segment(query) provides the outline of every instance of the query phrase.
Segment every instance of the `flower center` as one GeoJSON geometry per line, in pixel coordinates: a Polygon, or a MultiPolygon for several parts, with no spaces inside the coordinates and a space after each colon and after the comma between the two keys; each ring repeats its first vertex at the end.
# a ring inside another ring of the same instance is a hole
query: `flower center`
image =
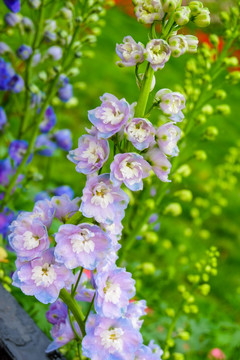
{"type": "Polygon", "coordinates": [[[52,265],[48,263],[46,263],[42,266],[35,266],[32,270],[32,275],[31,279],[35,282],[36,286],[39,286],[48,287],[56,280],[57,276],[55,271],[52,265]]]}
{"type": "Polygon", "coordinates": [[[33,235],[33,233],[29,231],[26,231],[23,235],[23,240],[24,244],[23,245],[26,250],[31,250],[39,246],[40,240],[39,242],[39,237],[35,235],[33,235]]]}
{"type": "Polygon", "coordinates": [[[84,158],[86,158],[89,164],[94,164],[98,162],[100,157],[104,157],[104,153],[102,147],[98,146],[99,145],[92,141],[90,143],[89,141],[88,148],[80,155],[84,158]]]}
{"type": "Polygon", "coordinates": [[[87,229],[83,229],[78,233],[74,234],[71,238],[71,241],[73,252],[76,253],[84,252],[88,254],[94,251],[95,245],[91,238],[94,237],[94,233],[91,232],[87,229]]]}
{"type": "Polygon", "coordinates": [[[106,286],[103,290],[105,295],[105,300],[108,302],[110,302],[116,305],[119,302],[121,294],[121,290],[119,284],[111,284],[109,281],[108,283],[107,281],[106,286]]]}
{"type": "Polygon", "coordinates": [[[124,118],[124,114],[120,112],[120,111],[117,105],[110,102],[108,103],[106,103],[105,106],[102,107],[96,111],[96,115],[102,120],[104,124],[109,124],[109,123],[113,125],[119,124],[123,119],[124,118]]]}
{"type": "Polygon", "coordinates": [[[106,208],[109,204],[113,203],[114,200],[109,188],[105,183],[101,182],[95,186],[92,191],[93,196],[91,200],[91,203],[98,206],[101,206],[102,208],[106,208]]]}
{"type": "Polygon", "coordinates": [[[149,131],[148,131],[142,127],[142,122],[135,124],[130,124],[129,129],[129,134],[139,142],[142,143],[148,137],[149,133],[149,131]]]}
{"type": "Polygon", "coordinates": [[[106,349],[110,352],[108,353],[113,353],[116,351],[121,352],[123,348],[123,342],[122,337],[124,333],[124,331],[120,328],[114,328],[116,329],[104,330],[100,336],[101,338],[101,342],[105,349],[106,349]]]}
{"type": "Polygon", "coordinates": [[[120,170],[122,174],[125,179],[130,179],[134,178],[138,176],[142,169],[141,164],[135,161],[131,162],[127,159],[125,159],[120,165],[120,170]]]}

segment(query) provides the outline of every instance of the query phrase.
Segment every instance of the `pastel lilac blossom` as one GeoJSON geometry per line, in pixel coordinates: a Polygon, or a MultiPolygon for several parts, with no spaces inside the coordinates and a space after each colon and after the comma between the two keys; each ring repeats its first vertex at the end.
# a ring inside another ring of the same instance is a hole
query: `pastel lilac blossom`
{"type": "Polygon", "coordinates": [[[4,18],[5,21],[7,25],[11,27],[15,27],[21,20],[20,16],[17,14],[10,12],[12,13],[7,13],[4,18]]]}
{"type": "Polygon", "coordinates": [[[49,48],[48,47],[47,54],[46,52],[47,57],[51,57],[54,61],[57,61],[61,59],[62,57],[62,48],[59,46],[53,46],[49,48]]]}
{"type": "Polygon", "coordinates": [[[59,295],[60,290],[66,286],[73,281],[73,276],[70,270],[68,270],[65,266],[58,263],[55,260],[53,252],[53,248],[51,248],[42,253],[41,257],[33,259],[32,261],[22,264],[19,269],[16,270],[13,275],[13,285],[20,288],[24,294],[29,295],[35,296],[37,300],[45,304],[52,303],[56,301],[59,295]]]}
{"type": "MultiPolygon", "coordinates": [[[[58,349],[69,342],[75,338],[75,334],[74,333],[68,316],[65,321],[54,325],[50,332],[53,339],[53,342],[49,344],[46,350],[46,354],[47,353],[53,352],[53,351],[58,349]]],[[[74,327],[78,330],[79,335],[81,336],[81,333],[76,321],[73,322],[74,327]]]]}
{"type": "Polygon", "coordinates": [[[36,9],[38,9],[39,8],[41,4],[41,0],[28,0],[29,5],[33,8],[36,9]]]}
{"type": "MultiPolygon", "coordinates": [[[[24,140],[15,140],[11,142],[9,146],[9,155],[12,160],[14,160],[14,164],[18,166],[21,162],[28,148],[28,142],[24,140]]],[[[32,156],[31,154],[27,162],[30,162],[32,158],[32,156]]]]}
{"type": "Polygon", "coordinates": [[[118,242],[121,238],[122,230],[123,230],[123,226],[120,219],[119,219],[116,215],[115,220],[111,225],[105,224],[101,224],[101,228],[107,233],[110,238],[112,242],[113,247],[118,246],[118,242]]]}
{"type": "Polygon", "coordinates": [[[71,201],[74,197],[74,193],[73,189],[70,186],[66,185],[62,185],[64,186],[60,186],[56,188],[52,191],[55,196],[60,196],[65,194],[68,195],[68,196],[71,201]]]}
{"type": "Polygon", "coordinates": [[[176,58],[181,56],[182,55],[187,51],[188,51],[188,44],[184,35],[172,35],[168,40],[169,46],[171,51],[171,55],[176,58]]]}
{"type": "Polygon", "coordinates": [[[99,139],[95,136],[89,135],[84,135],[79,138],[78,143],[78,147],[75,149],[69,152],[67,158],[71,161],[76,164],[76,171],[83,174],[88,175],[93,173],[99,170],[107,160],[109,155],[109,146],[108,141],[103,139],[99,139]]]}
{"type": "Polygon", "coordinates": [[[142,335],[135,329],[133,329],[130,321],[124,318],[116,319],[111,319],[92,314],[90,314],[86,323],[86,335],[83,339],[82,343],[83,355],[90,358],[93,360],[133,360],[136,351],[142,341],[142,335]]]}
{"type": "Polygon", "coordinates": [[[111,171],[110,178],[114,186],[120,186],[123,182],[131,191],[138,191],[143,189],[143,183],[142,179],[147,178],[152,167],[148,163],[141,155],[134,153],[124,153],[115,155],[114,160],[110,166],[111,171]]]}
{"type": "Polygon", "coordinates": [[[49,139],[48,135],[44,134],[42,134],[38,136],[36,140],[35,147],[37,149],[37,153],[40,155],[44,156],[51,157],[56,149],[57,149],[57,145],[52,141],[49,139]]]}
{"type": "Polygon", "coordinates": [[[25,60],[26,60],[31,56],[32,52],[33,52],[31,47],[27,45],[24,44],[20,46],[17,50],[17,55],[20,59],[25,60]]]}
{"type": "Polygon", "coordinates": [[[34,199],[35,203],[36,202],[40,200],[44,200],[46,199],[50,200],[50,197],[47,191],[42,191],[37,194],[36,195],[34,199]]]}
{"type": "Polygon", "coordinates": [[[72,135],[70,130],[68,129],[63,129],[54,133],[54,138],[58,146],[59,147],[64,150],[67,151],[69,151],[72,147],[72,135]]]}
{"type": "Polygon", "coordinates": [[[153,39],[148,42],[148,43],[146,47],[145,54],[146,59],[150,64],[153,70],[156,71],[163,68],[164,67],[166,62],[169,60],[171,53],[170,47],[166,41],[162,39],[153,39]]]}
{"type": "Polygon", "coordinates": [[[38,219],[32,219],[29,213],[25,212],[21,212],[15,221],[13,221],[9,228],[10,232],[8,239],[11,246],[14,250],[21,261],[29,261],[41,255],[43,251],[49,249],[49,239],[47,230],[45,225],[38,219]]]}
{"type": "Polygon", "coordinates": [[[138,43],[130,36],[125,36],[123,40],[123,44],[117,44],[116,47],[116,51],[117,55],[122,59],[116,63],[118,64],[116,65],[129,67],[130,66],[134,66],[143,62],[144,62],[144,47],[142,43],[138,43]]]}
{"type": "Polygon", "coordinates": [[[160,358],[160,360],[161,360],[161,356],[162,356],[164,352],[163,351],[160,346],[154,343],[154,340],[151,340],[148,345],[149,347],[152,351],[152,353],[158,355],[160,358]]]}
{"type": "Polygon", "coordinates": [[[6,53],[11,53],[12,51],[10,47],[4,42],[0,42],[0,55],[4,55],[6,53]]]}
{"type": "Polygon", "coordinates": [[[161,89],[156,93],[155,98],[156,101],[159,102],[159,106],[163,113],[170,117],[169,118],[169,119],[175,122],[179,122],[183,120],[184,116],[182,112],[182,111],[185,107],[185,99],[183,95],[181,93],[177,92],[172,92],[171,90],[167,89],[161,89]]]}
{"type": "Polygon", "coordinates": [[[87,179],[85,188],[83,190],[82,202],[81,205],[80,210],[84,216],[89,218],[94,217],[97,222],[111,225],[115,220],[116,214],[121,221],[124,216],[124,211],[128,205],[129,199],[127,194],[123,190],[118,187],[115,187],[110,181],[110,174],[104,174],[87,179]]]}
{"type": "Polygon", "coordinates": [[[21,1],[19,0],[4,0],[5,5],[7,6],[9,10],[10,10],[14,13],[16,13],[20,11],[21,7],[21,1]]]}
{"type": "Polygon", "coordinates": [[[46,317],[49,323],[53,324],[54,325],[58,324],[61,322],[65,322],[66,319],[68,315],[68,310],[67,305],[60,300],[57,300],[57,301],[51,304],[48,311],[46,313],[46,317]]]}
{"type": "MultiPolygon", "coordinates": [[[[95,291],[92,287],[91,283],[87,275],[83,272],[78,286],[76,290],[76,293],[75,298],[77,301],[90,302],[92,301],[95,293],[95,291]]],[[[77,279],[78,273],[75,275],[77,279]]]]}
{"type": "Polygon", "coordinates": [[[9,83],[9,90],[13,91],[14,93],[18,93],[22,91],[24,86],[24,81],[20,75],[16,74],[11,78],[11,79],[9,83]]]}
{"type": "Polygon", "coordinates": [[[152,350],[149,346],[141,345],[141,346],[137,351],[135,355],[135,359],[133,360],[161,360],[161,356],[159,354],[155,353],[154,354],[152,350]]]}
{"type": "Polygon", "coordinates": [[[181,136],[181,132],[180,128],[170,122],[160,126],[157,130],[157,142],[160,149],[165,155],[172,156],[177,156],[179,152],[178,148],[177,143],[181,136]]]}
{"type": "Polygon", "coordinates": [[[15,74],[15,73],[10,63],[5,62],[5,60],[4,59],[0,57],[0,90],[4,90],[3,91],[7,90],[11,90],[10,85],[11,80],[15,74]]]}
{"type": "Polygon", "coordinates": [[[152,169],[159,179],[164,182],[169,182],[172,181],[167,178],[170,172],[171,166],[171,164],[164,153],[158,148],[156,147],[151,148],[153,149],[148,150],[148,151],[145,155],[145,156],[152,167],[152,169]]]}
{"type": "Polygon", "coordinates": [[[80,198],[78,197],[72,200],[69,198],[68,194],[64,194],[59,196],[53,196],[51,200],[51,204],[54,206],[55,212],[54,216],[58,219],[63,222],[65,222],[75,214],[79,209],[80,198]]]}
{"type": "Polygon", "coordinates": [[[117,252],[121,246],[122,245],[119,244],[115,245],[111,248],[105,253],[105,257],[102,259],[100,261],[97,267],[97,273],[105,273],[112,270],[112,269],[117,266],[115,265],[118,258],[117,252]]]}
{"type": "Polygon", "coordinates": [[[130,320],[132,324],[133,328],[138,329],[138,331],[141,327],[143,323],[143,320],[141,320],[141,317],[146,315],[146,308],[147,308],[145,300],[142,300],[138,301],[131,301],[128,306],[127,309],[127,310],[124,316],[130,320]]]}
{"type": "Polygon", "coordinates": [[[151,24],[155,21],[159,21],[163,18],[164,14],[161,2],[160,0],[134,0],[133,2],[135,6],[135,7],[134,11],[138,21],[145,24],[151,24]]]}
{"type": "Polygon", "coordinates": [[[53,108],[51,107],[53,106],[48,106],[45,112],[43,121],[41,122],[39,127],[41,132],[44,133],[48,133],[55,125],[57,121],[57,118],[53,108]]]}
{"type": "Polygon", "coordinates": [[[111,241],[100,227],[90,224],[84,223],[77,225],[67,224],[60,226],[58,232],[55,236],[55,240],[57,244],[55,250],[55,256],[57,261],[64,264],[67,268],[72,269],[76,268],[81,266],[88,270],[94,270],[98,264],[101,258],[104,258],[105,252],[109,249],[111,241]]]}
{"type": "Polygon", "coordinates": [[[56,210],[52,203],[49,199],[46,199],[37,201],[34,206],[33,211],[31,215],[29,213],[29,217],[30,217],[33,219],[38,219],[48,228],[50,228],[51,225],[54,217],[55,216],[55,212],[56,210]]]}
{"type": "Polygon", "coordinates": [[[196,53],[198,48],[198,45],[199,41],[197,37],[192,35],[185,35],[185,39],[186,41],[188,46],[187,51],[190,53],[196,53]]]}
{"type": "Polygon", "coordinates": [[[27,17],[23,17],[21,20],[21,24],[22,24],[25,31],[27,32],[31,32],[34,28],[34,27],[33,23],[31,19],[27,17]]]}
{"type": "Polygon", "coordinates": [[[3,107],[0,106],[0,130],[2,130],[4,126],[7,122],[7,117],[5,112],[3,108],[3,107]]]}
{"type": "Polygon", "coordinates": [[[9,158],[5,158],[7,159],[0,160],[0,184],[4,186],[8,185],[9,181],[9,177],[11,176],[13,171],[12,170],[11,163],[9,158]]]}
{"type": "Polygon", "coordinates": [[[120,131],[122,127],[126,124],[130,116],[130,107],[126,100],[124,99],[119,100],[113,95],[106,93],[100,98],[102,102],[101,106],[89,111],[88,116],[90,121],[97,129],[99,133],[98,136],[100,138],[108,138],[120,131]]]}
{"type": "Polygon", "coordinates": [[[132,278],[132,274],[128,272],[123,268],[118,268],[116,267],[106,272],[102,272],[98,273],[95,279],[97,288],[96,295],[94,303],[95,309],[99,315],[111,318],[118,318],[124,315],[127,310],[129,304],[129,300],[135,295],[135,282],[132,278]]]}
{"type": "Polygon", "coordinates": [[[66,84],[60,87],[58,91],[58,95],[60,100],[65,103],[69,101],[72,98],[73,94],[73,87],[70,83],[66,84]]]}
{"type": "Polygon", "coordinates": [[[140,151],[146,149],[151,146],[155,143],[155,135],[156,131],[152,124],[149,120],[142,118],[134,118],[126,125],[125,132],[129,141],[133,144],[134,147],[140,151]]]}

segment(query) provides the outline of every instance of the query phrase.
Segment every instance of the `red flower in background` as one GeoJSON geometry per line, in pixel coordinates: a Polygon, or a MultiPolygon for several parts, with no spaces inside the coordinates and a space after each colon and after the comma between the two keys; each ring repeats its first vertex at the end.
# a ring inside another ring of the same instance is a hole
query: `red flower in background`
{"type": "Polygon", "coordinates": [[[131,0],[115,0],[115,4],[121,8],[127,13],[132,16],[134,15],[134,7],[131,0]]]}

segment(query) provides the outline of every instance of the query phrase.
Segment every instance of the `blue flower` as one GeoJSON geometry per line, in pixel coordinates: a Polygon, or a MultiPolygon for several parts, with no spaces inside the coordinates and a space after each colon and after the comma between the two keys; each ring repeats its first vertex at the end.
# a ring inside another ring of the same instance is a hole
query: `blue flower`
{"type": "Polygon", "coordinates": [[[60,196],[64,194],[68,195],[68,197],[72,200],[74,196],[74,192],[72,188],[70,186],[64,185],[62,186],[60,186],[56,188],[52,191],[55,196],[60,196]]]}
{"type": "Polygon", "coordinates": [[[4,125],[5,125],[7,121],[7,117],[5,112],[3,108],[4,107],[0,107],[0,129],[1,131],[4,125]]]}
{"type": "MultiPolygon", "coordinates": [[[[9,146],[9,156],[14,160],[14,164],[18,166],[21,162],[28,148],[28,142],[24,140],[15,140],[11,142],[9,146]]],[[[32,158],[32,154],[27,161],[30,162],[32,158]]]]}
{"type": "Polygon", "coordinates": [[[38,151],[38,154],[44,156],[51,157],[56,149],[57,147],[57,146],[54,142],[49,139],[47,135],[43,134],[41,135],[39,135],[36,140],[35,146],[38,151]]]}
{"type": "Polygon", "coordinates": [[[19,0],[3,0],[5,4],[9,9],[10,10],[15,13],[19,12],[21,7],[21,1],[19,0]]]}
{"type": "Polygon", "coordinates": [[[29,46],[24,44],[20,46],[17,50],[17,55],[20,59],[25,60],[26,60],[31,56],[32,52],[32,48],[29,46]]]}
{"type": "Polygon", "coordinates": [[[48,107],[45,112],[44,119],[40,124],[40,131],[43,133],[48,133],[55,125],[57,121],[57,118],[55,113],[52,107],[53,106],[48,106],[48,107]]]}
{"type": "Polygon", "coordinates": [[[67,151],[69,151],[72,147],[72,138],[71,131],[68,129],[63,129],[54,133],[54,138],[58,146],[59,147],[64,150],[67,151]]]}

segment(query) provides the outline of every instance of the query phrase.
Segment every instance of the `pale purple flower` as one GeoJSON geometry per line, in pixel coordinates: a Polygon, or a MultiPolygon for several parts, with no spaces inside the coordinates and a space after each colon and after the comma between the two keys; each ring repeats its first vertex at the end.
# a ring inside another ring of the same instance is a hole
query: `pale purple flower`
{"type": "Polygon", "coordinates": [[[184,116],[182,112],[182,111],[185,107],[185,99],[183,95],[181,93],[177,92],[172,92],[171,90],[167,89],[161,89],[156,93],[155,98],[158,103],[160,108],[163,112],[165,114],[173,121],[175,122],[179,122],[183,120],[184,116]]]}
{"type": "Polygon", "coordinates": [[[47,191],[42,191],[38,193],[35,195],[34,201],[36,202],[40,200],[46,200],[46,199],[50,200],[50,197],[47,191]]]}
{"type": "Polygon", "coordinates": [[[145,24],[151,24],[155,21],[159,21],[163,18],[164,14],[161,1],[157,0],[134,0],[133,2],[135,6],[135,14],[137,18],[138,21],[145,24]]]}
{"type": "Polygon", "coordinates": [[[171,165],[171,164],[167,158],[161,150],[156,147],[154,147],[147,152],[145,156],[152,167],[152,169],[159,179],[164,182],[171,182],[168,178],[168,174],[170,173],[171,165]]]}
{"type": "Polygon", "coordinates": [[[65,103],[69,101],[72,98],[73,94],[73,86],[69,83],[67,84],[66,84],[60,87],[58,91],[58,95],[60,100],[65,103]]]}
{"type": "Polygon", "coordinates": [[[48,311],[46,313],[46,317],[48,321],[49,322],[54,325],[58,324],[61,322],[65,322],[66,319],[68,315],[68,312],[67,305],[60,300],[57,300],[57,301],[51,304],[48,311]]]}
{"type": "Polygon", "coordinates": [[[131,190],[134,191],[142,190],[143,186],[143,182],[142,179],[147,178],[152,167],[148,163],[141,155],[134,153],[124,153],[115,155],[114,160],[110,166],[111,171],[110,178],[114,186],[121,186],[122,182],[131,190]]]}
{"type": "Polygon", "coordinates": [[[104,138],[108,138],[120,131],[122,127],[126,124],[130,116],[130,107],[126,100],[124,99],[119,100],[113,95],[106,93],[100,98],[102,102],[101,106],[89,111],[88,116],[90,121],[97,129],[99,133],[97,137],[104,138]]]}
{"type": "MultiPolygon", "coordinates": [[[[28,142],[24,140],[15,140],[11,142],[9,146],[9,155],[14,162],[15,165],[19,165],[21,162],[28,148],[28,142]]],[[[30,162],[32,158],[32,156],[31,154],[27,162],[30,162]]]]}
{"type": "Polygon", "coordinates": [[[123,40],[123,44],[117,44],[116,47],[116,51],[117,55],[121,58],[122,61],[118,61],[117,64],[123,66],[129,67],[130,66],[134,66],[137,64],[144,62],[144,48],[143,44],[139,43],[135,43],[137,42],[130,36],[126,36],[123,40]]]}
{"type": "Polygon", "coordinates": [[[9,182],[9,178],[12,174],[13,171],[12,170],[11,163],[9,158],[5,158],[7,159],[0,160],[0,184],[4,186],[6,186],[9,182]]]}
{"type": "Polygon", "coordinates": [[[34,27],[33,23],[31,19],[27,17],[23,17],[21,20],[21,24],[23,25],[25,31],[29,32],[33,30],[34,28],[34,27]]]}
{"type": "MultiPolygon", "coordinates": [[[[94,296],[95,292],[95,291],[92,287],[91,283],[87,275],[83,272],[78,286],[76,290],[76,293],[75,298],[77,301],[90,302],[91,302],[94,296]]],[[[79,274],[78,272],[75,276],[77,279],[77,277],[79,274]]]]}
{"type": "Polygon", "coordinates": [[[170,47],[166,41],[162,39],[153,39],[148,42],[148,43],[146,47],[145,54],[146,59],[150,64],[154,71],[161,69],[165,66],[165,63],[169,60],[171,53],[170,47]]]}
{"type": "Polygon", "coordinates": [[[22,91],[24,86],[24,81],[20,75],[16,74],[11,78],[11,79],[9,83],[9,86],[10,90],[14,92],[14,93],[18,93],[22,91]]]}
{"type": "Polygon", "coordinates": [[[32,52],[32,48],[29,46],[24,44],[20,46],[17,50],[17,55],[20,59],[25,60],[26,60],[31,56],[32,52]]]}
{"type": "Polygon", "coordinates": [[[53,46],[49,48],[48,49],[46,53],[47,56],[52,58],[55,61],[57,61],[61,59],[62,57],[62,48],[59,46],[53,46]]]}
{"type": "Polygon", "coordinates": [[[84,135],[79,138],[78,143],[78,148],[70,151],[67,157],[69,160],[76,164],[76,171],[87,175],[95,172],[99,170],[107,160],[109,155],[109,146],[108,141],[103,139],[99,139],[95,136],[89,135],[84,135]]]}
{"type": "Polygon", "coordinates": [[[121,238],[122,230],[123,230],[123,226],[120,219],[116,215],[114,222],[111,224],[101,224],[101,228],[107,233],[110,238],[112,242],[113,247],[114,247],[116,251],[118,246],[119,246],[118,242],[121,238]]]}
{"type": "Polygon", "coordinates": [[[66,286],[73,281],[73,276],[70,270],[68,270],[65,266],[55,262],[54,254],[53,253],[54,249],[51,248],[42,253],[41,257],[32,260],[32,261],[22,264],[19,269],[17,269],[13,275],[13,285],[20,288],[24,294],[29,295],[35,296],[39,301],[45,304],[52,303],[56,301],[59,295],[60,290],[66,286]]]}
{"type": "MultiPolygon", "coordinates": [[[[133,360],[161,360],[161,354],[155,353],[152,350],[149,346],[141,345],[141,346],[137,351],[135,355],[135,359],[133,360]]],[[[162,353],[163,355],[163,352],[162,353]]]]}
{"type": "Polygon", "coordinates": [[[77,225],[67,224],[60,226],[59,230],[55,237],[55,240],[57,244],[55,250],[55,256],[58,262],[65,264],[66,268],[73,269],[81,266],[86,269],[91,270],[95,269],[101,259],[104,258],[106,252],[110,246],[111,241],[101,228],[95,225],[85,223],[77,225]]]}
{"type": "Polygon", "coordinates": [[[36,140],[35,146],[38,151],[36,152],[40,155],[44,156],[51,157],[56,149],[57,149],[57,145],[52,141],[49,139],[48,135],[44,134],[42,134],[38,136],[36,140]]]}
{"type": "Polygon", "coordinates": [[[39,127],[41,132],[44,133],[48,133],[55,125],[57,121],[57,118],[55,113],[52,107],[53,106],[48,106],[45,112],[43,121],[41,122],[39,127]]]}
{"type": "Polygon", "coordinates": [[[105,257],[100,261],[97,267],[97,273],[105,273],[112,270],[115,266],[116,268],[116,262],[118,258],[117,252],[121,246],[118,244],[119,245],[114,245],[105,253],[105,257]]]}
{"type": "Polygon", "coordinates": [[[54,138],[58,146],[62,149],[66,151],[69,151],[72,147],[72,135],[70,130],[68,129],[63,129],[54,133],[54,138]]]}
{"type": "Polygon", "coordinates": [[[171,51],[171,55],[174,57],[179,57],[185,53],[188,49],[188,44],[186,40],[185,36],[180,34],[181,35],[175,35],[171,36],[168,40],[169,46],[171,51]]]}
{"type": "MultiPolygon", "coordinates": [[[[76,337],[74,333],[68,316],[65,321],[54,325],[50,332],[53,339],[53,342],[49,344],[46,350],[46,354],[54,351],[65,345],[76,337]]],[[[74,326],[76,330],[78,330],[79,335],[81,336],[81,333],[76,321],[73,322],[74,326]]]]}
{"type": "Polygon", "coordinates": [[[124,216],[124,211],[128,205],[129,199],[127,194],[123,190],[118,187],[115,187],[110,181],[110,174],[103,174],[101,175],[89,178],[83,191],[82,201],[81,205],[80,210],[84,216],[89,218],[94,217],[97,222],[102,223],[112,224],[117,216],[121,221],[124,216]]]}
{"type": "Polygon", "coordinates": [[[41,0],[28,0],[29,5],[33,8],[36,9],[38,9],[39,8],[41,4],[41,0]]]}
{"type": "Polygon", "coordinates": [[[9,12],[11,13],[7,13],[4,18],[5,21],[8,26],[13,27],[17,25],[20,21],[20,18],[18,14],[13,13],[9,12]]]}
{"type": "Polygon", "coordinates": [[[151,340],[148,345],[149,347],[152,351],[152,353],[157,355],[160,357],[157,359],[161,360],[161,355],[163,355],[163,351],[160,346],[154,343],[154,340],[151,340]]]}
{"type": "Polygon", "coordinates": [[[0,214],[0,233],[3,237],[4,238],[6,237],[8,232],[10,223],[12,222],[15,216],[14,212],[9,209],[10,208],[5,207],[1,213],[0,214]]]}
{"type": "Polygon", "coordinates": [[[146,316],[146,308],[147,310],[146,302],[145,300],[142,300],[138,301],[130,302],[127,308],[127,310],[124,316],[130,320],[132,324],[133,328],[138,329],[138,331],[141,327],[143,323],[143,320],[141,319],[145,314],[146,316]]]}
{"type": "Polygon", "coordinates": [[[129,304],[129,300],[135,295],[135,282],[132,278],[132,274],[128,272],[127,273],[125,269],[116,267],[106,272],[102,272],[98,273],[95,279],[97,288],[96,295],[94,303],[96,312],[100,315],[111,318],[118,318],[124,315],[127,310],[129,304]]]}
{"type": "Polygon", "coordinates": [[[7,117],[5,112],[3,108],[3,107],[0,106],[0,130],[2,130],[4,126],[7,122],[7,117]]]}
{"type": "Polygon", "coordinates": [[[177,143],[181,136],[181,132],[180,128],[170,122],[160,126],[157,130],[157,142],[160,149],[165,155],[172,156],[177,156],[179,152],[178,148],[177,143]]]}
{"type": "Polygon", "coordinates": [[[0,55],[4,55],[6,53],[11,53],[12,51],[10,47],[4,42],[0,42],[0,55]]]}
{"type": "Polygon", "coordinates": [[[49,199],[44,199],[36,202],[36,203],[34,206],[33,211],[31,215],[29,213],[29,216],[33,219],[37,219],[41,221],[47,228],[50,228],[51,225],[54,217],[55,215],[55,208],[49,199]]]}
{"type": "Polygon", "coordinates": [[[84,356],[91,358],[91,360],[133,360],[136,351],[142,341],[142,337],[139,331],[133,329],[130,321],[122,318],[118,319],[111,319],[92,314],[90,314],[86,324],[86,331],[87,335],[83,338],[82,347],[84,356]]]}
{"type": "Polygon", "coordinates": [[[65,194],[68,195],[69,199],[71,199],[71,201],[74,197],[74,193],[73,189],[70,186],[66,185],[62,185],[64,186],[60,186],[54,189],[52,192],[55,196],[60,196],[65,194]]]}
{"type": "Polygon", "coordinates": [[[49,240],[48,233],[46,227],[39,219],[35,219],[31,217],[32,213],[22,212],[17,218],[9,227],[10,233],[8,237],[10,245],[15,251],[17,255],[21,261],[28,261],[33,259],[41,255],[43,251],[49,248],[49,240]]]}
{"type": "Polygon", "coordinates": [[[155,129],[150,121],[146,119],[142,118],[133,118],[127,125],[125,129],[125,132],[127,135],[128,140],[132,143],[135,148],[141,151],[148,148],[148,147],[153,145],[155,142],[155,133],[156,133],[155,129]]]}
{"type": "Polygon", "coordinates": [[[67,193],[64,194],[60,196],[56,196],[52,197],[51,202],[51,203],[54,207],[55,211],[55,217],[59,219],[60,221],[64,222],[66,221],[76,213],[79,209],[80,198],[78,197],[72,200],[69,197],[67,193]]]}

